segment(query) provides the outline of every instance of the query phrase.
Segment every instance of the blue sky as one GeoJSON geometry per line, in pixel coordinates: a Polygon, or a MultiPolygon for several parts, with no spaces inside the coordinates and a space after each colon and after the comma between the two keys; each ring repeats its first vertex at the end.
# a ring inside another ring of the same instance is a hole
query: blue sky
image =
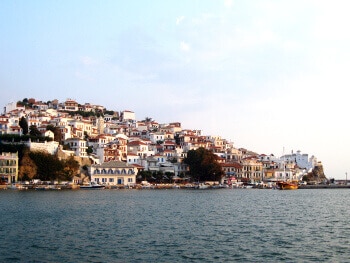
{"type": "Polygon", "coordinates": [[[284,147],[286,152],[300,150],[316,157],[323,162],[327,177],[345,178],[345,172],[350,172],[348,150],[350,146],[349,134],[348,99],[350,52],[349,17],[347,13],[350,6],[349,1],[253,1],[206,0],[164,1],[15,1],[0,1],[0,82],[1,90],[0,105],[30,97],[45,101],[56,99],[63,101],[67,98],[74,98],[80,103],[88,102],[103,105],[110,110],[133,110],[139,120],[149,116],[162,123],[180,120],[183,128],[202,129],[204,134],[219,135],[234,142],[236,147],[244,147],[259,153],[281,155],[284,147]]]}

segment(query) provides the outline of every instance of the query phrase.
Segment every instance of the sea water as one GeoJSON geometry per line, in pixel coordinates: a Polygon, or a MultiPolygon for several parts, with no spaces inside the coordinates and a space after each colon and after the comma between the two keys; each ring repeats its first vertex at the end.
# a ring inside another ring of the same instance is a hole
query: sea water
{"type": "Polygon", "coordinates": [[[0,262],[348,262],[350,258],[350,213],[348,207],[350,196],[350,189],[324,189],[285,191],[248,189],[188,190],[98,190],[26,191],[6,190],[0,191],[0,253],[0,262]]]}

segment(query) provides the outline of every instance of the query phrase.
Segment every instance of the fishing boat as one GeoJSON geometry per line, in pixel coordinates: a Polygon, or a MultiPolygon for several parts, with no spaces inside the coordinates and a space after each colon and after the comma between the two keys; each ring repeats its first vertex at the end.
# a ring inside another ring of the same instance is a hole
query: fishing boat
{"type": "Polygon", "coordinates": [[[280,181],[276,183],[277,187],[277,189],[282,190],[295,190],[299,188],[297,187],[299,187],[297,182],[280,181]]]}
{"type": "Polygon", "coordinates": [[[294,181],[291,180],[292,176],[290,175],[288,175],[289,179],[287,179],[286,172],[286,162],[284,152],[284,147],[283,150],[283,170],[284,170],[283,174],[284,176],[284,180],[282,181],[277,181],[276,184],[277,189],[282,190],[295,190],[299,188],[298,182],[294,181]]]}

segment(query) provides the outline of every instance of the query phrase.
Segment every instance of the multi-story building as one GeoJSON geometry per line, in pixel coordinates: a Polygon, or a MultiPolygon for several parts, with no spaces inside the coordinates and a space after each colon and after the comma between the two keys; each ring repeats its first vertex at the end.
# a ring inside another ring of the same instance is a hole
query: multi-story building
{"type": "Polygon", "coordinates": [[[101,184],[108,185],[134,185],[136,182],[136,176],[138,171],[136,166],[130,165],[124,162],[118,161],[108,161],[110,162],[105,162],[101,164],[91,165],[90,169],[91,181],[101,184]]]}
{"type": "Polygon", "coordinates": [[[8,121],[8,117],[2,116],[0,116],[0,135],[7,134],[8,132],[9,123],[8,121]]]}
{"type": "Polygon", "coordinates": [[[0,158],[0,179],[2,183],[14,183],[18,181],[18,153],[11,153],[5,152],[7,153],[1,153],[0,158]]]}
{"type": "Polygon", "coordinates": [[[263,165],[262,164],[257,158],[253,157],[248,157],[243,159],[239,162],[241,163],[243,167],[242,172],[242,178],[245,178],[249,180],[260,181],[263,179],[263,173],[262,169],[263,165]]]}
{"type": "Polygon", "coordinates": [[[88,147],[87,146],[87,141],[79,138],[70,138],[66,140],[66,143],[68,143],[70,148],[70,149],[74,151],[76,156],[83,157],[87,157],[87,151],[86,151],[88,147]]]}
{"type": "Polygon", "coordinates": [[[140,156],[140,157],[144,159],[148,156],[154,155],[154,151],[150,151],[147,144],[145,142],[138,140],[134,140],[136,141],[132,141],[127,144],[127,152],[129,153],[133,153],[140,156]]]}
{"type": "Polygon", "coordinates": [[[220,164],[227,178],[228,177],[233,176],[237,178],[242,178],[243,166],[243,165],[237,162],[230,162],[228,163],[222,163],[220,164]]]}
{"type": "Polygon", "coordinates": [[[295,154],[292,150],[292,152],[291,154],[287,154],[281,157],[280,159],[287,163],[290,162],[291,162],[295,163],[298,167],[303,169],[310,170],[315,167],[315,166],[317,163],[317,157],[316,159],[313,155],[309,160],[308,154],[301,154],[301,151],[298,150],[295,154]]]}
{"type": "Polygon", "coordinates": [[[78,111],[79,109],[78,104],[75,100],[71,99],[67,99],[62,106],[62,110],[67,111],[78,111]]]}

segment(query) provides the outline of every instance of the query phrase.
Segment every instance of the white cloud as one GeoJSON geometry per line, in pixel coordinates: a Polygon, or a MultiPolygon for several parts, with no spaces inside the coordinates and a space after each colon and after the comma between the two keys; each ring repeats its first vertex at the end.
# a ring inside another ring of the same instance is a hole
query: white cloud
{"type": "Polygon", "coordinates": [[[181,50],[186,52],[190,50],[190,48],[189,44],[188,44],[183,41],[180,43],[180,48],[181,50]]]}
{"type": "Polygon", "coordinates": [[[176,19],[176,24],[178,25],[186,18],[183,16],[181,16],[176,19]]]}

